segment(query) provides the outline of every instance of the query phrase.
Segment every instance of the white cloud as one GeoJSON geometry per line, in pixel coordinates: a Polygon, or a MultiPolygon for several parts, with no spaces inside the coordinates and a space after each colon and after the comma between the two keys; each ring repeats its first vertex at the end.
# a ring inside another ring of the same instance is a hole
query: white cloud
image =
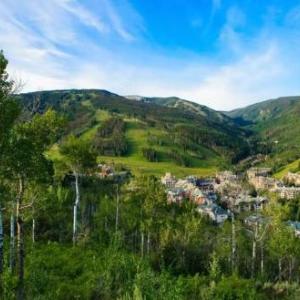
{"type": "Polygon", "coordinates": [[[122,20],[119,15],[116,11],[114,7],[109,0],[102,0],[102,2],[105,8],[109,18],[115,31],[125,40],[130,42],[134,40],[134,37],[125,27],[122,20]]]}
{"type": "Polygon", "coordinates": [[[221,30],[219,36],[219,41],[220,45],[233,53],[237,54],[244,51],[243,46],[243,42],[242,35],[239,30],[245,25],[246,21],[246,17],[244,13],[240,9],[236,7],[230,7],[227,11],[226,17],[226,21],[221,30]]]}
{"type": "MultiPolygon", "coordinates": [[[[230,109],[268,98],[300,92],[292,79],[298,77],[299,63],[293,58],[297,57],[299,46],[289,50],[283,45],[298,44],[299,40],[292,36],[269,38],[268,31],[263,28],[261,33],[247,41],[239,32],[239,28],[245,25],[246,19],[242,11],[235,8],[228,10],[226,21],[220,33],[219,44],[220,52],[212,58],[187,52],[179,54],[161,50],[155,45],[151,45],[142,41],[143,45],[135,49],[140,32],[144,32],[143,23],[140,17],[125,0],[121,1],[124,6],[114,6],[106,0],[99,0],[99,5],[92,10],[75,0],[55,0],[39,2],[39,7],[35,8],[36,0],[26,1],[17,0],[13,1],[3,0],[0,4],[0,37],[1,45],[10,61],[9,70],[12,75],[26,82],[25,91],[71,88],[98,88],[107,89],[119,94],[138,94],[152,96],[177,96],[195,101],[220,110],[230,109]],[[92,38],[85,34],[85,30],[94,30],[92,38]],[[230,58],[223,60],[225,56],[230,52],[230,58]]],[[[214,7],[219,7],[221,2],[215,0],[214,7]]]]}
{"type": "Polygon", "coordinates": [[[93,27],[101,33],[105,32],[108,30],[106,25],[100,20],[98,16],[96,16],[77,2],[78,1],[72,0],[55,0],[56,4],[64,9],[68,12],[72,14],[80,20],[85,25],[93,27]]]}
{"type": "Polygon", "coordinates": [[[197,99],[206,99],[206,103],[211,107],[218,108],[224,110],[246,105],[253,101],[257,101],[261,99],[266,99],[278,91],[274,83],[284,75],[285,71],[285,67],[280,61],[280,57],[276,46],[271,45],[267,50],[249,55],[247,55],[238,61],[234,63],[220,67],[208,76],[192,91],[191,98],[197,99]]]}

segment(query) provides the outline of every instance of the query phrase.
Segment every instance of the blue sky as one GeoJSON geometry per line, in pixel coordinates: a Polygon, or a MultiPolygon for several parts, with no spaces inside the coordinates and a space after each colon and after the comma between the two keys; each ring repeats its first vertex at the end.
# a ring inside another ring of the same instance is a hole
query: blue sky
{"type": "Polygon", "coordinates": [[[300,1],[284,0],[263,1],[247,0],[241,1],[217,0],[85,0],[0,0],[0,46],[10,60],[9,71],[12,77],[25,83],[23,91],[72,88],[100,88],[124,95],[167,96],[176,96],[191,100],[221,110],[228,110],[275,97],[300,94],[300,1]]]}

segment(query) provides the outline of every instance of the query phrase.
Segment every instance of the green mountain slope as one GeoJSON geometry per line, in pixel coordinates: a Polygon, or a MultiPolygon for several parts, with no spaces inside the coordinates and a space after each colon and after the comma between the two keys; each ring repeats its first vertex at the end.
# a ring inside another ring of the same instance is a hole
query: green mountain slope
{"type": "Polygon", "coordinates": [[[206,106],[193,102],[183,99],[176,97],[154,97],[132,96],[125,96],[129,99],[139,101],[146,103],[157,104],[157,105],[180,109],[184,111],[193,113],[198,114],[216,122],[221,122],[230,126],[234,126],[233,120],[225,114],[218,111],[213,110],[206,106]]]}
{"type": "Polygon", "coordinates": [[[214,172],[218,168],[225,166],[248,154],[248,145],[245,138],[247,133],[240,128],[227,116],[196,104],[189,103],[194,109],[182,109],[182,100],[169,100],[167,104],[158,98],[154,101],[133,101],[124,97],[102,90],[61,90],[30,93],[18,95],[18,98],[24,106],[24,115],[45,111],[49,106],[65,115],[68,121],[66,128],[66,135],[71,132],[90,140],[102,149],[99,153],[99,160],[110,161],[127,165],[138,173],[146,173],[161,174],[168,171],[179,174],[201,174],[214,172]],[[113,140],[108,136],[100,136],[99,131],[103,126],[107,126],[111,118],[118,118],[124,121],[124,132],[118,132],[113,140]],[[119,147],[123,147],[121,152],[117,154],[108,147],[119,147]],[[154,159],[146,156],[154,153],[154,159]]]}
{"type": "Polygon", "coordinates": [[[300,97],[286,97],[266,101],[243,108],[231,111],[227,114],[240,124],[252,129],[256,135],[271,153],[270,158],[270,164],[275,162],[280,166],[293,161],[300,157],[300,97]]]}

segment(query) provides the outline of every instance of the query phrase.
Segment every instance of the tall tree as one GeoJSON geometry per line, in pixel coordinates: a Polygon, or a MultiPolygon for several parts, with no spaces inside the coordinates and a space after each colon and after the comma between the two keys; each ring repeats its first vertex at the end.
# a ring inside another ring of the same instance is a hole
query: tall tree
{"type": "MultiPolygon", "coordinates": [[[[5,155],[10,153],[7,150],[7,144],[11,130],[19,114],[20,110],[17,104],[10,95],[13,89],[14,83],[11,79],[10,81],[6,70],[8,62],[4,56],[2,51],[0,51],[0,185],[3,186],[3,170],[2,166],[5,159],[5,155]]],[[[3,204],[4,195],[1,195],[0,204],[0,277],[3,271],[4,239],[3,218],[2,214],[3,204]]],[[[0,278],[1,284],[3,280],[0,278]]],[[[2,292],[2,285],[0,288],[2,292]]]]}
{"type": "Polygon", "coordinates": [[[13,129],[12,133],[7,145],[10,155],[7,155],[3,166],[5,175],[12,183],[16,191],[15,212],[17,227],[17,262],[18,284],[18,290],[17,299],[24,299],[24,290],[23,286],[24,276],[24,260],[25,256],[24,239],[23,211],[27,206],[24,202],[24,196],[27,189],[32,183],[39,182],[44,182],[50,179],[53,172],[51,163],[46,157],[45,152],[56,138],[60,131],[63,120],[53,111],[49,110],[43,115],[35,115],[32,120],[22,123],[17,124],[13,129]]]}
{"type": "Polygon", "coordinates": [[[10,81],[6,70],[8,62],[5,58],[2,51],[0,51],[0,121],[1,119],[0,126],[0,158],[4,154],[5,146],[7,143],[7,138],[20,112],[20,108],[11,96],[12,90],[13,92],[14,83],[11,79],[10,81]]]}
{"type": "Polygon", "coordinates": [[[96,163],[96,154],[93,150],[88,142],[75,137],[74,135],[70,135],[66,140],[60,147],[60,152],[63,156],[64,161],[67,166],[72,172],[75,179],[75,193],[76,195],[73,208],[73,244],[75,245],[77,240],[78,230],[78,212],[80,201],[80,192],[79,177],[82,175],[86,175],[89,170],[95,167],[96,163]]]}

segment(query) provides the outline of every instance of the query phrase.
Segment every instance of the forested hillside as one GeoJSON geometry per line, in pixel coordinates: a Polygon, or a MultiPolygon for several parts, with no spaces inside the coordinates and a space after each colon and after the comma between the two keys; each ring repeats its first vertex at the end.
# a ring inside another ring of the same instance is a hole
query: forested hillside
{"type": "Polygon", "coordinates": [[[275,168],[278,169],[296,160],[300,157],[300,97],[285,97],[261,102],[250,106],[232,111],[228,113],[229,116],[235,119],[235,121],[246,128],[253,130],[257,140],[260,140],[260,150],[270,156],[266,163],[275,168]]]}
{"type": "Polygon", "coordinates": [[[155,104],[166,107],[177,108],[184,111],[198,114],[205,117],[210,119],[212,121],[221,122],[225,124],[229,124],[230,126],[234,126],[232,119],[225,114],[214,110],[206,106],[193,102],[183,99],[176,97],[152,97],[130,96],[125,97],[132,100],[140,101],[146,103],[150,103],[155,104]]]}
{"type": "Polygon", "coordinates": [[[24,108],[24,115],[34,112],[42,113],[48,108],[52,108],[66,117],[67,121],[67,128],[66,133],[72,133],[93,140],[99,156],[104,159],[120,163],[124,163],[139,173],[144,172],[155,174],[162,174],[172,168],[176,173],[181,172],[187,173],[192,172],[198,174],[213,173],[217,167],[224,167],[248,155],[249,149],[246,139],[248,132],[239,128],[230,118],[218,112],[203,107],[203,113],[196,109],[191,110],[175,105],[164,105],[156,101],[134,101],[103,90],[68,90],[60,91],[39,92],[19,95],[18,100],[24,108]],[[122,124],[122,130],[113,130],[107,137],[100,133],[105,131],[105,127],[111,126],[118,119],[122,124]]]}

